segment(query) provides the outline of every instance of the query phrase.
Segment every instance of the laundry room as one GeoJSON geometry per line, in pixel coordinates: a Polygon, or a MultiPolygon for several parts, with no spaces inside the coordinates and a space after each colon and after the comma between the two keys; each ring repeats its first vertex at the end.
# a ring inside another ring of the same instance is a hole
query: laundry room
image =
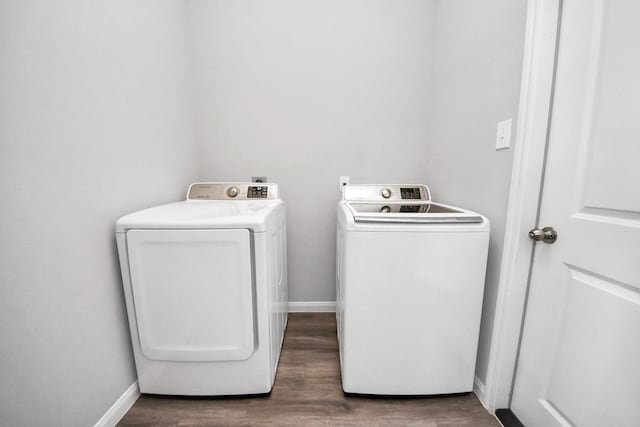
{"type": "Polygon", "coordinates": [[[638,153],[634,76],[640,65],[628,46],[638,32],[627,17],[640,17],[639,7],[597,0],[582,9],[572,0],[147,0],[136,1],[0,0],[0,191],[3,201],[0,247],[0,426],[225,425],[516,426],[637,424],[639,335],[625,326],[640,320],[639,271],[632,258],[637,249],[640,175],[629,159],[638,153]],[[613,411],[581,411],[613,386],[624,392],[624,398],[606,400],[613,411]],[[577,236],[594,232],[604,237],[600,250],[583,252],[577,236]],[[581,190],[561,184],[574,171],[581,190]],[[554,140],[576,140],[562,152],[554,140]],[[617,317],[589,317],[594,312],[617,313],[617,317]],[[618,333],[599,336],[598,324],[618,333]],[[585,374],[599,386],[583,384],[585,374]]]}

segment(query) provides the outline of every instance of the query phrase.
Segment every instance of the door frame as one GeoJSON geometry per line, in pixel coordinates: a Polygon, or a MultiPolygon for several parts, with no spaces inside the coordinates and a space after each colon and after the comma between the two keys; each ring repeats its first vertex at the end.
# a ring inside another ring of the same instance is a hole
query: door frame
{"type": "Polygon", "coordinates": [[[563,0],[528,0],[519,107],[513,162],[497,297],[490,348],[487,375],[483,389],[476,386],[476,393],[486,408],[491,412],[501,408],[509,408],[511,398],[527,298],[529,280],[534,251],[534,245],[528,237],[527,232],[537,225],[553,98],[559,25],[563,0]]]}

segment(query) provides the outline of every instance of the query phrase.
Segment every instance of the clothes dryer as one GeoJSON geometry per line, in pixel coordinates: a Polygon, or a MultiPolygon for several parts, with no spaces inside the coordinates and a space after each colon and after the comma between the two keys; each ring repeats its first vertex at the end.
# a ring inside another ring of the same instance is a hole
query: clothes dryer
{"type": "Polygon", "coordinates": [[[189,187],[186,200],[140,211],[120,218],[116,224],[116,235],[134,355],[141,393],[179,395],[232,395],[269,393],[273,385],[287,320],[287,280],[285,207],[278,195],[278,185],[267,183],[194,183],[189,187]]]}

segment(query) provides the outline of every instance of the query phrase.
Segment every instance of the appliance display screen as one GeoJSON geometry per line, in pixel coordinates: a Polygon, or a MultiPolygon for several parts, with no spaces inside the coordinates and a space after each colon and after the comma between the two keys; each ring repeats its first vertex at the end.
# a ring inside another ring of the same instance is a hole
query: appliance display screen
{"type": "Polygon", "coordinates": [[[413,188],[402,188],[400,189],[401,195],[401,199],[418,199],[418,200],[422,199],[421,195],[420,188],[416,187],[411,187],[413,188]]]}
{"type": "Polygon", "coordinates": [[[267,198],[267,193],[268,187],[266,186],[249,186],[247,192],[247,198],[267,198]]]}

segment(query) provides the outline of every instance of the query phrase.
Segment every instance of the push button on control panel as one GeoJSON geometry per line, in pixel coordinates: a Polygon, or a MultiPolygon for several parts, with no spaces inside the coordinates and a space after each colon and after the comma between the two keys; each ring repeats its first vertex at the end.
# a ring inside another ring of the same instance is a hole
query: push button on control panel
{"type": "Polygon", "coordinates": [[[247,198],[267,198],[267,194],[268,188],[267,186],[249,186],[248,189],[247,194],[247,198]]]}

